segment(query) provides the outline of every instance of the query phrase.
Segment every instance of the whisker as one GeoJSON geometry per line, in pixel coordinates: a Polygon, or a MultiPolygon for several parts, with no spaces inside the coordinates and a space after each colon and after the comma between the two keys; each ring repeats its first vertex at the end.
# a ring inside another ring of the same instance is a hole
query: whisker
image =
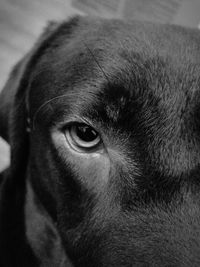
{"type": "MultiPolygon", "coordinates": [[[[47,105],[54,100],[57,99],[64,97],[68,97],[70,96],[68,92],[67,94],[61,95],[53,98],[46,101],[40,106],[39,107],[36,111],[33,117],[32,123],[33,129],[34,131],[35,129],[35,123],[39,112],[47,105]]],[[[111,84],[108,77],[95,56],[92,51],[87,45],[85,42],[84,44],[86,48],[89,52],[92,57],[101,71],[108,82],[109,86],[111,84]]]]}
{"type": "Polygon", "coordinates": [[[34,131],[35,129],[35,122],[39,112],[47,105],[51,102],[55,100],[56,99],[62,98],[65,97],[69,97],[69,93],[67,94],[62,95],[55,97],[54,97],[51,99],[46,101],[41,105],[39,107],[36,111],[33,117],[32,123],[33,129],[34,131]]]}
{"type": "Polygon", "coordinates": [[[97,59],[92,51],[84,41],[84,44],[86,48],[94,60],[101,71],[106,79],[109,85],[111,85],[111,84],[108,77],[103,69],[97,59]]]}

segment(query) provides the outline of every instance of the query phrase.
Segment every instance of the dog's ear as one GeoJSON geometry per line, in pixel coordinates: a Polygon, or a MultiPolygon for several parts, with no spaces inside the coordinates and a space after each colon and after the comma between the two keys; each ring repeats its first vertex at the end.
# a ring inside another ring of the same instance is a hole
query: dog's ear
{"type": "Polygon", "coordinates": [[[14,67],[10,74],[9,78],[0,94],[0,136],[4,138],[9,144],[11,140],[11,134],[9,125],[12,124],[12,118],[11,118],[15,108],[19,110],[26,97],[26,90],[28,86],[28,77],[30,74],[30,70],[33,64],[37,53],[44,44],[52,34],[57,27],[57,23],[53,22],[49,22],[48,26],[46,28],[41,36],[31,51],[21,60],[14,67]]]}
{"type": "Polygon", "coordinates": [[[26,165],[26,161],[28,145],[28,137],[27,124],[28,116],[27,91],[29,85],[29,81],[30,75],[38,58],[42,55],[43,51],[48,45],[51,40],[56,33],[60,25],[55,22],[50,22],[37,42],[33,48],[13,69],[7,82],[2,91],[0,95],[0,135],[10,144],[11,150],[11,172],[19,173],[17,171],[20,167],[17,162],[23,162],[23,165],[26,165]]]}

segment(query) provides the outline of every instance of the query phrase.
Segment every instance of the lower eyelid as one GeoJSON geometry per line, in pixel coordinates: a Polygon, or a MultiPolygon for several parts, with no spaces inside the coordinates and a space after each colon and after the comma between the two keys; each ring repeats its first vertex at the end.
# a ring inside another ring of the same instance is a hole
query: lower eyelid
{"type": "Polygon", "coordinates": [[[107,151],[105,147],[104,146],[103,142],[102,142],[95,148],[87,150],[87,149],[84,150],[77,147],[76,148],[71,145],[68,141],[64,133],[57,129],[52,129],[52,133],[51,134],[53,143],[58,151],[60,156],[61,156],[66,159],[68,159],[72,158],[75,163],[79,158],[83,160],[89,160],[98,159],[102,155],[107,154],[107,151]]]}
{"type": "Polygon", "coordinates": [[[102,143],[92,148],[83,148],[76,146],[72,145],[67,139],[66,141],[68,145],[69,149],[79,154],[88,154],[86,155],[93,154],[98,154],[103,152],[104,151],[104,147],[102,143]]]}

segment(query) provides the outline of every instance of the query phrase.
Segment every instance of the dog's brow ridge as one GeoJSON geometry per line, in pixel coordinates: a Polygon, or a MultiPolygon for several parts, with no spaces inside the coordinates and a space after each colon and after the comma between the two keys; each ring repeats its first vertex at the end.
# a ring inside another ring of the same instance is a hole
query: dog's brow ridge
{"type": "Polygon", "coordinates": [[[38,108],[35,112],[33,116],[32,123],[33,131],[35,128],[35,122],[39,113],[45,106],[49,104],[53,101],[57,99],[65,97],[69,97],[70,95],[68,92],[67,94],[59,95],[61,96],[54,97],[46,101],[38,107],[38,108]]]}

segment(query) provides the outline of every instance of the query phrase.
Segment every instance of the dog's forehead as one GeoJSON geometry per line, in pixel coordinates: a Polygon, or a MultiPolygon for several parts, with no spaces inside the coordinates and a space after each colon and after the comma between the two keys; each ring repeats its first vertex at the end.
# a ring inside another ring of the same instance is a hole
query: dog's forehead
{"type": "MultiPolygon", "coordinates": [[[[39,59],[34,71],[34,79],[41,83],[52,84],[43,90],[44,97],[46,92],[53,97],[67,89],[74,82],[87,83],[90,79],[99,78],[102,74],[107,81],[112,80],[115,75],[116,80],[120,72],[126,82],[127,77],[129,77],[133,80],[142,74],[148,75],[152,80],[161,79],[166,85],[167,81],[163,78],[167,77],[173,81],[177,81],[181,79],[188,85],[191,81],[198,80],[198,75],[200,62],[199,51],[199,43],[200,39],[198,31],[184,29],[180,27],[167,25],[156,25],[148,23],[134,22],[124,22],[116,20],[100,20],[82,19],[74,29],[69,33],[69,25],[64,23],[60,28],[60,30],[51,41],[48,47],[39,59]]],[[[177,85],[172,91],[180,90],[177,85]]],[[[152,89],[158,89],[155,85],[152,89]]],[[[164,89],[160,85],[159,90],[164,89]]]]}
{"type": "Polygon", "coordinates": [[[199,46],[199,35],[197,31],[189,30],[174,26],[157,25],[134,22],[126,23],[118,21],[107,21],[101,20],[97,22],[84,22],[73,30],[70,36],[65,32],[67,25],[63,24],[60,31],[39,60],[32,75],[30,94],[30,105],[32,117],[42,107],[46,105],[50,108],[45,115],[56,114],[55,118],[59,118],[58,114],[71,111],[108,125],[113,124],[129,134],[135,133],[138,138],[143,137],[142,142],[146,139],[145,149],[149,147],[153,154],[153,146],[157,147],[157,157],[164,152],[173,163],[177,161],[180,169],[188,167],[186,161],[192,161],[195,167],[199,157],[199,150],[197,146],[198,136],[199,114],[199,75],[200,71],[199,46]],[[158,146],[165,150],[165,152],[159,151],[158,146]],[[173,147],[169,147],[173,139],[173,147]],[[192,151],[193,155],[189,152],[188,147],[192,151]],[[172,152],[177,158],[172,157],[172,152]]]}
{"type": "Polygon", "coordinates": [[[179,109],[184,109],[184,102],[193,99],[194,95],[198,94],[199,84],[199,47],[198,43],[200,38],[196,31],[183,29],[179,27],[166,25],[158,25],[136,22],[124,22],[116,20],[101,20],[93,21],[85,19],[68,35],[69,25],[64,23],[55,37],[51,42],[45,52],[40,58],[36,66],[32,76],[31,93],[32,107],[33,113],[42,105],[47,101],[56,97],[66,94],[74,94],[75,98],[82,97],[84,93],[87,102],[87,96],[104,95],[107,105],[115,103],[119,106],[119,101],[133,103],[150,100],[152,98],[156,101],[163,102],[164,106],[179,109]],[[179,105],[173,105],[173,101],[179,103],[179,105]]]}

